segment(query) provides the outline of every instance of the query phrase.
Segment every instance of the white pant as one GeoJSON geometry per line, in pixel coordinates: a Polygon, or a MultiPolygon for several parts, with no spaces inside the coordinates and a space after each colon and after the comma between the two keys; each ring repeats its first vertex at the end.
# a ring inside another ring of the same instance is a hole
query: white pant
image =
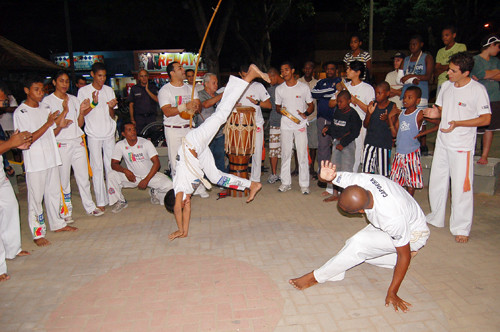
{"type": "Polygon", "coordinates": [[[176,158],[179,148],[182,144],[182,140],[191,130],[189,127],[185,128],[173,128],[165,127],[165,136],[167,144],[168,150],[168,156],[170,167],[172,174],[174,174],[176,169],[177,162],[176,158]]]}
{"type": "Polygon", "coordinates": [[[364,143],[366,134],[366,130],[367,129],[362,126],[359,136],[354,141],[356,145],[355,158],[353,168],[353,172],[356,173],[358,172],[360,164],[362,163],[364,155],[364,143]]]}
{"type": "MultiPolygon", "coordinates": [[[[237,186],[234,189],[242,190],[250,187],[251,181],[230,174],[224,173],[217,169],[215,163],[212,153],[208,146],[218,131],[221,125],[225,123],[235,104],[241,96],[248,84],[248,83],[232,75],[225,89],[224,94],[217,108],[217,111],[208,118],[197,128],[189,132],[186,136],[186,145],[184,149],[181,147],[178,152],[184,156],[181,158],[182,163],[189,162],[200,175],[204,173],[211,182],[224,187],[237,186]],[[197,152],[198,157],[196,158],[188,151],[189,147],[197,152]]],[[[186,165],[182,165],[182,169],[178,170],[179,176],[188,172],[186,165]]],[[[259,177],[260,175],[260,165],[259,167],[259,177]]]]}
{"type": "Polygon", "coordinates": [[[62,217],[68,217],[72,215],[71,188],[70,180],[71,168],[73,168],[75,179],[77,183],[83,206],[86,212],[90,213],[96,209],[96,206],[92,199],[89,177],[86,151],[82,137],[72,139],[70,140],[59,140],[58,142],[59,152],[62,160],[62,164],[59,168],[61,183],[63,190],[66,205],[68,209],[68,213],[62,217]]]}
{"type": "Polygon", "coordinates": [[[282,158],[281,169],[281,182],[285,185],[291,185],[291,173],[290,168],[293,146],[295,141],[299,166],[299,186],[302,188],[309,187],[309,174],[308,159],[307,146],[308,142],[307,137],[307,130],[305,127],[299,130],[293,130],[281,129],[281,154],[282,158]]]}
{"type": "Polygon", "coordinates": [[[5,259],[13,259],[21,250],[21,237],[20,232],[19,209],[18,203],[10,182],[7,178],[0,179],[0,275],[8,272],[5,259]]]}
{"type": "Polygon", "coordinates": [[[427,217],[428,223],[437,227],[444,227],[445,223],[445,213],[449,187],[449,180],[451,177],[451,205],[450,230],[453,235],[459,235],[468,236],[471,229],[473,218],[473,156],[474,152],[470,150],[469,167],[469,177],[471,190],[465,193],[463,190],[467,167],[467,152],[464,151],[460,152],[445,149],[438,144],[435,149],[432,164],[429,183],[429,197],[431,212],[427,217]]]}
{"type": "Polygon", "coordinates": [[[46,228],[42,204],[42,200],[46,208],[50,228],[53,232],[66,226],[66,222],[60,216],[60,212],[62,205],[62,197],[59,170],[57,166],[42,171],[26,173],[26,179],[28,194],[28,218],[30,229],[34,239],[45,237],[46,232],[46,228]]]}
{"type": "Polygon", "coordinates": [[[263,127],[261,126],[256,128],[255,143],[255,148],[254,153],[252,156],[252,163],[250,180],[254,182],[260,182],[261,173],[262,157],[264,134],[263,127]]]}
{"type": "MultiPolygon", "coordinates": [[[[108,180],[109,204],[112,205],[119,201],[126,201],[122,193],[122,188],[136,188],[140,182],[145,178],[136,176],[136,182],[130,182],[124,173],[112,170],[108,175],[108,180]]],[[[151,179],[148,184],[148,187],[154,189],[155,195],[160,201],[163,206],[164,197],[169,190],[173,188],[172,182],[166,175],[161,173],[157,172],[151,179]]]]}
{"type": "Polygon", "coordinates": [[[108,197],[106,187],[104,180],[104,175],[103,171],[105,171],[106,175],[111,171],[111,159],[115,143],[115,136],[105,139],[98,139],[88,136],[88,143],[90,163],[93,175],[92,179],[93,181],[96,203],[97,206],[104,206],[108,204],[108,197]]]}
{"type": "MultiPolygon", "coordinates": [[[[364,262],[381,267],[388,268],[394,268],[397,260],[396,248],[389,234],[369,224],[353,236],[347,240],[345,245],[337,254],[321,267],[313,271],[315,279],[320,283],[343,280],[347,270],[364,262]]],[[[411,251],[416,251],[425,245],[429,234],[427,233],[416,238],[415,242],[410,242],[411,251]]]]}

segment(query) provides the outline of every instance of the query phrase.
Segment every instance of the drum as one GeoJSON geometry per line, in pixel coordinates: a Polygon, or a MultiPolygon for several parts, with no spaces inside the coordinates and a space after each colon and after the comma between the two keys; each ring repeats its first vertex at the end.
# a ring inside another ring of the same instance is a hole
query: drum
{"type": "MultiPolygon", "coordinates": [[[[225,139],[225,150],[229,158],[229,173],[247,179],[249,178],[248,165],[250,159],[254,151],[255,137],[256,133],[255,110],[253,107],[236,107],[234,111],[231,113],[224,129],[225,139]]],[[[243,192],[231,189],[229,189],[231,196],[236,197],[248,196],[249,193],[247,189],[243,192]]]]}

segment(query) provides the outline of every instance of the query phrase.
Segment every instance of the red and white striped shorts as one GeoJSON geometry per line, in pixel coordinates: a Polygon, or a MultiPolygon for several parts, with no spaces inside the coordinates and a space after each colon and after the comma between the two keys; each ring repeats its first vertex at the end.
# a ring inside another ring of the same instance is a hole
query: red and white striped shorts
{"type": "Polygon", "coordinates": [[[394,181],[403,187],[412,187],[418,189],[423,187],[422,173],[422,169],[420,157],[420,148],[415,151],[411,153],[407,154],[402,154],[396,153],[392,166],[391,170],[390,179],[394,181]]]}

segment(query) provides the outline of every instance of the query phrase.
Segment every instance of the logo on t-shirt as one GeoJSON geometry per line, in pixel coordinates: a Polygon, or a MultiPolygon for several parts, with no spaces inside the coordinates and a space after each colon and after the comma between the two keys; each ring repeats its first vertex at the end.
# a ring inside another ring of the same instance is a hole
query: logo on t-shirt
{"type": "Polygon", "coordinates": [[[406,131],[410,130],[410,124],[407,122],[403,120],[404,121],[401,121],[399,128],[400,131],[406,131]]]}
{"type": "Polygon", "coordinates": [[[373,178],[371,178],[370,181],[372,183],[382,196],[383,197],[387,197],[388,195],[382,187],[378,182],[378,181],[373,178]]]}
{"type": "Polygon", "coordinates": [[[458,106],[466,107],[468,105],[462,102],[460,102],[459,101],[458,106]]]}
{"type": "Polygon", "coordinates": [[[128,154],[129,161],[135,162],[137,161],[141,161],[145,159],[144,155],[143,153],[139,153],[135,154],[131,152],[128,154]]]}

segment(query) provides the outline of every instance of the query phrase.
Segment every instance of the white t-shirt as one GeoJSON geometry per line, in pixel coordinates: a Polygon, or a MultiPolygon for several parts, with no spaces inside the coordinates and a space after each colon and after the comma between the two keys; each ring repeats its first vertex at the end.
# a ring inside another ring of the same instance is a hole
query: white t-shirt
{"type": "MultiPolygon", "coordinates": [[[[490,104],[487,92],[483,85],[471,79],[469,83],[462,87],[455,87],[453,82],[447,81],[443,83],[435,104],[441,106],[442,110],[440,128],[449,128],[449,121],[457,121],[474,119],[483,114],[491,114],[490,104]]],[[[475,148],[477,127],[458,127],[449,133],[444,133],[439,130],[437,136],[436,145],[438,144],[447,149],[458,151],[473,151],[475,148]]]]}
{"type": "Polygon", "coordinates": [[[262,84],[258,82],[251,82],[237,103],[241,103],[242,106],[249,106],[255,108],[256,112],[255,117],[256,125],[261,128],[264,124],[264,119],[262,113],[261,107],[252,103],[247,97],[250,97],[258,101],[263,102],[270,99],[270,95],[262,84]]]}
{"type": "Polygon", "coordinates": [[[117,142],[113,150],[112,159],[121,161],[122,157],[125,161],[127,168],[138,177],[145,178],[149,173],[153,165],[151,158],[158,154],[153,144],[149,140],[139,137],[137,143],[133,146],[129,145],[126,139],[117,142]]]}
{"type": "Polygon", "coordinates": [[[285,81],[277,87],[275,92],[276,100],[276,105],[281,105],[281,107],[286,109],[286,111],[301,121],[297,124],[287,117],[282,115],[281,120],[281,129],[296,130],[307,127],[307,119],[303,119],[299,114],[299,112],[304,113],[307,109],[307,104],[313,102],[312,96],[309,87],[305,84],[301,82],[297,82],[294,86],[288,86],[285,81]]]}
{"type": "MultiPolygon", "coordinates": [[[[398,70],[393,70],[386,75],[385,80],[390,86],[393,89],[398,89],[402,90],[403,86],[399,80],[400,77],[398,75],[399,72],[403,72],[402,70],[396,71],[398,70]]],[[[402,105],[402,101],[400,97],[396,95],[396,96],[389,98],[390,101],[394,102],[399,109],[401,109],[402,105]]]]}
{"type": "MultiPolygon", "coordinates": [[[[98,139],[106,139],[114,136],[116,129],[116,122],[110,116],[108,102],[117,97],[111,87],[104,85],[99,92],[98,99],[98,105],[85,116],[85,133],[90,137],[98,139]]],[[[93,101],[92,94],[96,90],[91,83],[78,90],[78,99],[81,104],[86,98],[91,102],[93,101]]],[[[119,108],[115,105],[115,109],[119,108]]]]}
{"type": "MultiPolygon", "coordinates": [[[[161,109],[164,105],[169,105],[172,107],[177,107],[182,104],[186,104],[191,101],[192,87],[186,84],[180,87],[173,86],[170,82],[161,88],[158,94],[159,105],[161,109]]],[[[175,126],[183,126],[189,124],[189,120],[184,119],[177,115],[169,117],[163,116],[163,121],[164,125],[175,126]]],[[[194,94],[194,99],[199,99],[198,94],[196,88],[194,94]]]]}
{"type": "MultiPolygon", "coordinates": [[[[351,95],[355,97],[362,102],[367,105],[375,99],[375,92],[372,86],[364,82],[362,82],[355,86],[350,85],[353,82],[348,82],[346,86],[351,95]]],[[[359,106],[352,104],[350,105],[357,111],[359,116],[362,121],[364,121],[366,114],[359,106]]]]}
{"type": "MultiPolygon", "coordinates": [[[[298,79],[298,81],[306,84],[309,88],[312,91],[316,85],[318,81],[318,80],[313,77],[311,80],[312,81],[307,82],[303,76],[298,79]]],[[[317,119],[317,103],[316,99],[312,99],[314,100],[314,106],[313,113],[310,114],[307,118],[307,119],[309,122],[313,121],[317,119]]]]}
{"type": "MultiPolygon", "coordinates": [[[[57,140],[68,140],[72,139],[79,138],[84,134],[80,127],[78,125],[78,116],[80,108],[80,103],[77,97],[68,94],[68,113],[65,118],[74,121],[67,127],[62,129],[57,136],[57,140]]],[[[63,100],[59,98],[53,93],[50,95],[45,97],[42,101],[42,103],[47,104],[52,112],[60,111],[60,112],[64,111],[62,106],[63,100]]]]}
{"type": "Polygon", "coordinates": [[[372,194],[374,202],[372,209],[365,209],[365,213],[367,218],[373,226],[385,232],[391,236],[393,243],[395,247],[401,247],[409,243],[412,237],[421,232],[429,232],[424,213],[416,201],[397,183],[383,176],[363,173],[358,173],[338,172],[333,184],[343,188],[353,185],[357,185],[367,190],[372,194]]]}
{"type": "MultiPolygon", "coordinates": [[[[26,172],[36,172],[46,170],[50,168],[58,166],[62,164],[60,156],[54,134],[55,124],[45,132],[39,139],[32,143],[29,149],[23,151],[24,164],[26,172]]],[[[48,117],[51,112],[48,105],[40,103],[38,108],[34,108],[30,107],[23,102],[14,112],[14,129],[21,131],[27,131],[34,133],[46,123],[48,117]]]]}
{"type": "MultiPolygon", "coordinates": [[[[0,124],[2,127],[4,131],[12,131],[14,130],[13,117],[13,113],[5,113],[1,115],[0,116],[0,124]]],[[[14,97],[12,95],[8,95],[9,105],[9,107],[14,107],[18,106],[18,104],[14,97]]]]}

